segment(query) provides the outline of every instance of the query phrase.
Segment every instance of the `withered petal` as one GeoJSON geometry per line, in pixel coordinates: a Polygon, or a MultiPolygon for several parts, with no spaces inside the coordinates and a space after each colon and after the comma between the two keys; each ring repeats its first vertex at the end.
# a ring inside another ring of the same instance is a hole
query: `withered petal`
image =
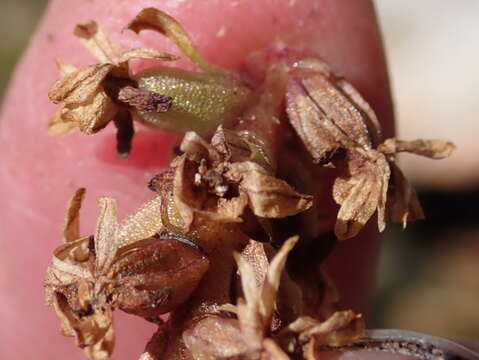
{"type": "Polygon", "coordinates": [[[225,219],[229,219],[234,222],[240,222],[241,214],[242,216],[248,203],[248,196],[244,193],[240,193],[239,196],[228,199],[219,199],[218,201],[217,212],[225,219]]]}
{"type": "Polygon", "coordinates": [[[255,274],[255,282],[257,286],[260,286],[265,280],[269,266],[269,262],[264,246],[264,244],[257,241],[250,240],[241,252],[241,257],[252,266],[255,274]]]}
{"type": "Polygon", "coordinates": [[[234,257],[237,264],[241,279],[242,288],[245,299],[247,305],[255,306],[259,306],[259,302],[261,291],[261,287],[257,283],[256,279],[256,275],[253,266],[239,253],[234,252],[234,257]]]}
{"type": "Polygon", "coordinates": [[[79,213],[86,190],[85,188],[78,188],[70,200],[67,209],[67,213],[64,220],[63,237],[65,242],[70,242],[76,240],[80,237],[79,230],[79,213]]]}
{"type": "Polygon", "coordinates": [[[143,59],[150,59],[162,61],[174,61],[179,59],[179,57],[175,55],[170,54],[151,48],[140,47],[138,48],[134,48],[126,51],[121,54],[117,60],[117,61],[121,63],[126,62],[132,59],[138,58],[143,59]]]}
{"type": "Polygon", "coordinates": [[[121,51],[119,47],[110,40],[101,26],[94,21],[91,21],[86,23],[77,25],[74,30],[74,34],[87,49],[93,55],[102,63],[116,63],[116,59],[121,55],[121,51]]]}
{"type": "Polygon", "coordinates": [[[285,242],[279,251],[272,260],[267,271],[264,281],[259,287],[257,284],[257,275],[252,265],[241,255],[235,252],[234,256],[237,263],[239,272],[241,276],[241,282],[245,300],[240,298],[237,303],[236,310],[242,332],[251,349],[260,349],[266,331],[270,328],[280,281],[287,257],[291,250],[298,241],[298,237],[292,237],[285,242]]]}
{"type": "Polygon", "coordinates": [[[249,162],[234,163],[230,165],[229,170],[224,176],[238,183],[240,190],[248,195],[249,205],[256,216],[270,218],[280,218],[297,214],[306,210],[312,206],[312,196],[299,193],[293,190],[289,184],[284,181],[271,176],[266,170],[254,162],[248,161],[249,162]]]}
{"type": "Polygon", "coordinates": [[[265,280],[262,287],[261,304],[261,311],[264,318],[269,320],[268,324],[271,320],[282,274],[286,263],[287,257],[290,252],[297,243],[299,239],[298,235],[288,239],[282,246],[270,263],[265,280]]]}
{"type": "Polygon", "coordinates": [[[52,304],[55,311],[60,321],[60,325],[61,331],[64,336],[72,337],[76,337],[75,325],[76,321],[77,321],[64,295],[59,293],[55,292],[52,298],[52,304]]]}
{"type": "Polygon", "coordinates": [[[92,274],[88,269],[72,263],[61,260],[54,255],[52,259],[52,264],[50,268],[56,273],[56,277],[61,281],[65,281],[62,279],[65,275],[69,279],[75,277],[78,279],[85,279],[92,278],[92,274]]]}
{"type": "Polygon", "coordinates": [[[356,236],[361,229],[376,211],[378,211],[378,225],[381,232],[384,229],[385,223],[384,217],[387,191],[390,174],[389,164],[383,155],[373,151],[371,157],[359,154],[350,154],[351,158],[349,161],[353,164],[353,169],[349,170],[354,174],[349,174],[348,177],[336,179],[333,188],[333,196],[336,202],[341,206],[337,216],[337,221],[335,227],[335,233],[338,239],[342,240],[356,236]],[[360,166],[355,162],[360,161],[360,166]]]}
{"type": "Polygon", "coordinates": [[[118,105],[112,101],[106,93],[100,87],[97,93],[93,94],[91,98],[84,103],[73,105],[65,105],[62,109],[62,113],[61,115],[66,121],[74,123],[79,127],[82,132],[88,135],[94,134],[104,128],[114,117],[118,110],[118,105]]]}
{"type": "Polygon", "coordinates": [[[365,325],[364,320],[361,314],[356,314],[350,310],[345,311],[338,311],[325,321],[317,324],[308,329],[301,331],[299,338],[304,344],[314,337],[315,343],[318,345],[324,345],[334,347],[338,347],[350,344],[360,337],[363,333],[365,329],[365,325]]]}
{"type": "Polygon", "coordinates": [[[395,138],[390,138],[383,141],[385,142],[378,147],[378,150],[386,154],[393,154],[401,152],[408,152],[434,159],[442,159],[450,156],[455,151],[456,147],[452,142],[436,139],[427,140],[421,139],[410,141],[399,140],[395,138]]]}
{"type": "Polygon", "coordinates": [[[50,90],[48,95],[51,101],[55,103],[61,103],[65,105],[77,105],[85,103],[93,96],[97,94],[102,82],[113,69],[115,65],[108,63],[104,63],[102,64],[96,64],[81,68],[67,75],[56,81],[50,90]]]}
{"type": "Polygon", "coordinates": [[[393,190],[391,194],[391,216],[393,221],[401,223],[405,229],[407,222],[424,219],[424,214],[416,193],[413,187],[405,177],[399,167],[395,163],[391,163],[392,176],[393,190]]]}
{"type": "Polygon", "coordinates": [[[68,63],[63,62],[61,59],[57,58],[56,60],[56,64],[61,76],[63,77],[69,74],[73,73],[78,70],[78,68],[68,63]]]}
{"type": "Polygon", "coordinates": [[[376,160],[377,172],[377,177],[381,183],[381,187],[379,191],[379,195],[377,207],[377,217],[378,229],[380,232],[384,231],[386,224],[385,215],[386,217],[386,205],[388,194],[389,187],[389,183],[391,175],[390,163],[382,156],[378,156],[376,160]]]}
{"type": "Polygon", "coordinates": [[[64,243],[59,246],[54,250],[53,255],[60,260],[68,262],[79,265],[80,262],[86,261],[89,257],[89,250],[88,248],[89,244],[90,236],[84,236],[64,243]]]}
{"type": "Polygon", "coordinates": [[[164,12],[155,8],[144,8],[127,27],[129,29],[137,33],[145,29],[157,31],[171,39],[181,50],[187,57],[201,69],[206,72],[223,73],[228,73],[227,71],[208,62],[198,51],[192,40],[182,26],[173,18],[164,12]]]}

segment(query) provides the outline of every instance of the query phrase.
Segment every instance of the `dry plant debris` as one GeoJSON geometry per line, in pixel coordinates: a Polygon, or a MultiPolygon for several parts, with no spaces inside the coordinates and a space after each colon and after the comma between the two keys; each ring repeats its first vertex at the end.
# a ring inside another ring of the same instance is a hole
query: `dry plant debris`
{"type": "Polygon", "coordinates": [[[200,71],[196,72],[161,66],[134,75],[128,62],[135,57],[172,62],[178,57],[154,49],[140,48],[123,51],[109,39],[99,25],[93,22],[76,26],[74,33],[100,63],[79,68],[57,61],[61,76],[49,92],[50,99],[60,105],[49,126],[50,135],[65,135],[77,128],[89,135],[102,130],[112,119],[117,128],[118,154],[125,157],[130,153],[134,119],[157,129],[184,134],[179,154],[171,163],[170,168],[154,177],[148,185],[157,195],[122,222],[117,222],[115,199],[99,198],[100,212],[95,235],[82,237],[79,233],[79,212],[85,189],[79,189],[70,201],[64,226],[63,243],[56,249],[45,279],[46,302],[53,306],[60,320],[63,334],[72,337],[91,359],[108,359],[114,348],[113,310],[117,308],[158,324],[158,329],[146,346],[142,359],[317,359],[321,345],[340,346],[351,343],[361,335],[365,325],[361,315],[348,311],[338,311],[338,295],[331,281],[318,266],[333,247],[324,245],[327,237],[342,240],[355,236],[375,213],[380,231],[384,229],[387,209],[395,221],[406,222],[424,217],[414,191],[394,161],[397,153],[408,152],[436,159],[448,157],[454,149],[454,144],[439,140],[413,140],[382,139],[380,125],[372,109],[351,84],[337,75],[319,58],[298,58],[292,49],[268,49],[268,56],[257,56],[255,74],[247,83],[239,74],[214,66],[202,57],[181,25],[168,15],[154,8],[146,8],[126,28],[135,31],[152,30],[169,37],[200,71]],[[318,209],[331,196],[339,206],[334,228],[319,227],[318,209]],[[331,176],[335,179],[329,193],[317,191],[331,176]],[[288,239],[278,231],[278,227],[299,235],[288,239]],[[165,324],[158,316],[171,311],[170,319],[165,324]],[[281,156],[294,161],[278,161],[281,156]],[[297,174],[295,183],[288,180],[297,174]]]}

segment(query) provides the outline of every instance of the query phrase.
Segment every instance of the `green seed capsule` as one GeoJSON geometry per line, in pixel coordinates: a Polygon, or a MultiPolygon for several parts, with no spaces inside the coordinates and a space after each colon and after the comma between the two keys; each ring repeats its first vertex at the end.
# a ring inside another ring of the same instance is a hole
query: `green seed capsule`
{"type": "Polygon", "coordinates": [[[172,97],[172,107],[166,112],[152,112],[138,111],[139,115],[145,124],[164,131],[180,133],[193,130],[201,134],[208,134],[213,132],[220,123],[227,126],[235,121],[248,105],[251,99],[252,91],[239,81],[236,77],[224,74],[192,72],[174,68],[166,68],[162,67],[145,70],[135,77],[139,88],[172,97]]]}

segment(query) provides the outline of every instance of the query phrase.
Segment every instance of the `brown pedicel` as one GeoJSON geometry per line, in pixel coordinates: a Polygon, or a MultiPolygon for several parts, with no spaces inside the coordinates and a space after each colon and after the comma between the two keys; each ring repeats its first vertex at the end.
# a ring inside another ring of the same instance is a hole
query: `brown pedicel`
{"type": "Polygon", "coordinates": [[[248,82],[238,74],[212,65],[202,57],[181,25],[168,15],[154,8],[143,9],[127,27],[133,31],[154,30],[170,38],[201,71],[195,72],[159,67],[133,75],[128,62],[133,58],[146,58],[172,62],[178,57],[145,47],[122,52],[95,22],[76,26],[75,34],[98,59],[100,63],[80,68],[58,62],[61,78],[53,86],[48,96],[60,107],[48,126],[51,135],[65,135],[77,129],[89,135],[102,130],[112,119],[118,130],[118,151],[121,156],[129,155],[135,119],[156,129],[184,133],[178,155],[167,170],[154,177],[148,186],[157,195],[119,224],[116,218],[116,201],[110,198],[99,198],[100,213],[94,236],[79,235],[79,213],[85,189],[77,190],[68,207],[63,234],[63,244],[56,249],[45,279],[46,301],[56,310],[64,336],[72,336],[90,359],[109,359],[114,347],[113,311],[117,308],[157,324],[159,328],[148,343],[140,359],[226,359],[318,359],[320,347],[338,347],[350,344],[360,337],[365,327],[361,314],[339,309],[339,294],[319,265],[338,241],[354,237],[375,213],[380,231],[384,230],[386,213],[403,224],[424,217],[414,191],[395,162],[396,153],[408,152],[437,159],[451,155],[455,145],[439,140],[383,140],[377,116],[355,88],[317,57],[298,58],[293,51],[269,49],[257,55],[248,82]],[[340,210],[330,209],[329,220],[324,218],[324,209],[333,198],[340,210]],[[158,315],[172,312],[166,324],[158,315]]]}

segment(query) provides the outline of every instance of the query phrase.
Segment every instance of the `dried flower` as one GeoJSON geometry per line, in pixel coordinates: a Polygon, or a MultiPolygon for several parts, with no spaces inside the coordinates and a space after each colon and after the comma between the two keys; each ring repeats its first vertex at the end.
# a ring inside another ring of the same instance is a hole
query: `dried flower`
{"type": "Polygon", "coordinates": [[[272,322],[281,278],[288,254],[297,242],[299,238],[293,237],[286,242],[272,260],[260,285],[257,284],[257,274],[252,266],[244,257],[237,253],[235,255],[241,277],[244,299],[239,298],[237,305],[225,304],[217,310],[235,313],[237,319],[221,315],[211,314],[198,321],[194,326],[183,333],[183,339],[194,359],[209,359],[216,360],[234,358],[247,359],[284,359],[297,358],[298,353],[303,355],[305,359],[315,360],[319,345],[340,346],[351,343],[359,337],[364,330],[364,322],[361,316],[349,311],[336,312],[324,322],[308,317],[300,317],[276,333],[272,332],[272,322]]]}
{"type": "Polygon", "coordinates": [[[395,163],[395,153],[405,151],[437,159],[449,156],[455,148],[452,143],[439,140],[427,140],[403,141],[389,138],[381,145],[380,125],[373,111],[351,84],[334,74],[325,63],[317,59],[306,59],[294,63],[288,79],[287,102],[287,111],[291,124],[316,163],[328,165],[332,164],[339,169],[339,175],[334,183],[333,192],[334,200],[340,205],[335,228],[336,235],[340,240],[355,236],[376,211],[379,230],[383,230],[385,226],[386,201],[389,194],[393,203],[393,219],[405,222],[422,218],[422,211],[414,193],[395,163]],[[394,185],[393,190],[388,192],[388,187],[391,180],[394,185]]]}
{"type": "Polygon", "coordinates": [[[53,306],[60,320],[63,335],[75,337],[79,347],[83,348],[90,359],[108,359],[115,345],[112,312],[117,307],[127,312],[135,314],[153,322],[160,323],[158,315],[168,312],[189,297],[196,287],[208,267],[208,260],[198,249],[177,237],[169,235],[155,236],[138,239],[137,235],[149,231],[148,222],[138,224],[139,219],[144,220],[144,208],[120,225],[116,219],[116,203],[113,199],[105,198],[99,199],[100,211],[95,236],[79,237],[79,212],[85,189],[79,189],[73,197],[68,208],[64,229],[64,243],[55,250],[51,266],[47,269],[45,282],[47,303],[53,306]]]}
{"type": "Polygon", "coordinates": [[[199,73],[170,68],[155,68],[136,75],[131,72],[130,60],[136,58],[170,61],[177,60],[179,57],[149,48],[137,48],[122,52],[107,36],[100,26],[94,22],[77,25],[73,33],[100,62],[80,69],[59,62],[58,65],[62,78],[55,83],[49,93],[49,98],[61,107],[50,121],[49,130],[51,135],[67,135],[76,127],[86,134],[93,134],[101,130],[112,120],[122,135],[118,137],[118,151],[121,156],[127,156],[130,150],[133,133],[132,119],[135,114],[141,115],[138,119],[153,127],[169,131],[178,132],[193,130],[204,133],[212,132],[218,124],[234,120],[246,106],[251,92],[234,74],[210,64],[199,54],[188,35],[177,21],[155,8],[144,9],[127,27],[136,32],[146,29],[154,30],[171,38],[188,57],[204,72],[199,73]]]}
{"type": "Polygon", "coordinates": [[[171,210],[163,212],[165,225],[174,223],[173,229],[181,228],[186,232],[193,228],[198,218],[211,222],[228,223],[243,223],[242,215],[249,209],[258,218],[279,218],[293,215],[307,210],[311,205],[311,197],[294,191],[286,182],[276,178],[264,167],[259,164],[268,164],[267,159],[258,155],[258,149],[262,147],[246,137],[219,127],[209,144],[193,131],[186,134],[179,149],[185,153],[172,161],[173,172],[162,173],[150,182],[151,188],[161,194],[164,199],[164,204],[169,204],[175,209],[172,221],[171,210]]]}

